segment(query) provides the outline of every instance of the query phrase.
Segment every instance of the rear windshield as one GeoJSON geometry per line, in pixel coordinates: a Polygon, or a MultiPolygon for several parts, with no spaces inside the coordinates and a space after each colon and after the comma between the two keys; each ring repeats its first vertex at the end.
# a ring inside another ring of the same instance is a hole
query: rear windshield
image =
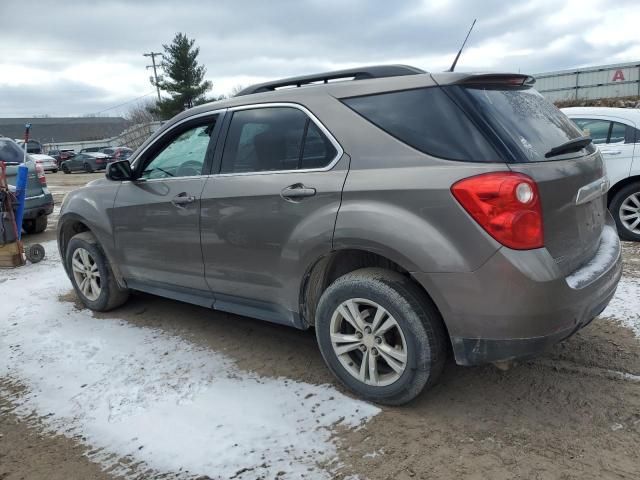
{"type": "Polygon", "coordinates": [[[4,140],[0,139],[0,161],[4,161],[8,164],[19,164],[23,162],[24,156],[24,151],[14,142],[10,140],[4,140]]]}
{"type": "Polygon", "coordinates": [[[422,152],[441,158],[453,160],[483,162],[492,162],[501,161],[500,157],[486,138],[460,107],[454,103],[442,88],[436,87],[423,88],[348,98],[341,100],[350,108],[389,134],[408,145],[422,152]]]}
{"type": "MultiPolygon", "coordinates": [[[[512,89],[495,89],[483,87],[452,87],[453,95],[462,92],[470,101],[467,105],[490,124],[492,128],[509,147],[514,156],[513,160],[523,162],[533,162],[562,159],[584,155],[585,151],[545,158],[545,154],[553,148],[583,135],[581,131],[557,108],[533,88],[512,89]]],[[[586,150],[588,154],[595,150],[591,144],[586,150]]]]}

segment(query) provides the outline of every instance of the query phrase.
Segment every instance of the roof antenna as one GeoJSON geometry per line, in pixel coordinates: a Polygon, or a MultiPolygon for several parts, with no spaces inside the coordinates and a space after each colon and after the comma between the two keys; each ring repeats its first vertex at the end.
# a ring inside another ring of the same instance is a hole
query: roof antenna
{"type": "Polygon", "coordinates": [[[459,58],[472,30],[473,29],[477,19],[474,19],[474,20],[463,42],[461,47],[456,56],[449,70],[446,71],[450,72],[453,72],[455,68],[459,58]]]}

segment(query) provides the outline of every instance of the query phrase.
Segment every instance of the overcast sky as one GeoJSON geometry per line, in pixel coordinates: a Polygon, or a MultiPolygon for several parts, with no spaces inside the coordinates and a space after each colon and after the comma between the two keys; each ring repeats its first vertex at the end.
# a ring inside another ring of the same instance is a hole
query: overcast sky
{"type": "Polygon", "coordinates": [[[0,116],[9,117],[47,114],[54,116],[90,114],[117,115],[126,112],[132,99],[155,92],[149,81],[148,60],[141,53],[162,50],[162,43],[169,43],[177,31],[187,33],[201,48],[199,61],[207,67],[207,76],[214,84],[212,95],[228,93],[234,85],[245,85],[270,79],[366,64],[405,63],[431,71],[442,71],[449,66],[473,18],[479,19],[457,69],[462,70],[503,70],[533,73],[583,66],[640,60],[639,0],[529,0],[427,0],[423,1],[361,0],[233,0],[127,1],[0,0],[0,116]]]}

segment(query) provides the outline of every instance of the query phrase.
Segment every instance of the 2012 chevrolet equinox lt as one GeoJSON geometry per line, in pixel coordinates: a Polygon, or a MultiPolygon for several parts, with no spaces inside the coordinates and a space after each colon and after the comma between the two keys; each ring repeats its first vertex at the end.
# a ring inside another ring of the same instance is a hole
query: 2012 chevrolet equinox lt
{"type": "Polygon", "coordinates": [[[607,179],[600,153],[561,112],[532,88],[532,78],[517,74],[430,73],[396,64],[294,78],[252,86],[235,97],[190,109],[173,118],[128,160],[112,163],[103,178],[69,194],[63,203],[58,230],[59,247],[67,273],[80,299],[91,309],[105,311],[124,303],[131,289],[304,329],[314,326],[322,356],[336,377],[359,396],[383,404],[403,404],[437,381],[450,347],[458,365],[474,365],[529,356],[583,328],[608,305],[621,275],[621,250],[614,223],[606,208],[607,179]]]}

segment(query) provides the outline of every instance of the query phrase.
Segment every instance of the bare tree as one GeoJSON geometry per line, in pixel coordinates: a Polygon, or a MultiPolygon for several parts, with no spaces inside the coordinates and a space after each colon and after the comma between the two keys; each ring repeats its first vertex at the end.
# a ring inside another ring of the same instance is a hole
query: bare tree
{"type": "Polygon", "coordinates": [[[125,114],[124,118],[128,120],[133,124],[143,124],[158,120],[159,118],[154,108],[157,102],[151,99],[145,99],[133,104],[125,114]]]}
{"type": "Polygon", "coordinates": [[[245,89],[245,86],[241,84],[237,84],[231,88],[229,95],[230,97],[234,97],[240,92],[245,89]]]}

